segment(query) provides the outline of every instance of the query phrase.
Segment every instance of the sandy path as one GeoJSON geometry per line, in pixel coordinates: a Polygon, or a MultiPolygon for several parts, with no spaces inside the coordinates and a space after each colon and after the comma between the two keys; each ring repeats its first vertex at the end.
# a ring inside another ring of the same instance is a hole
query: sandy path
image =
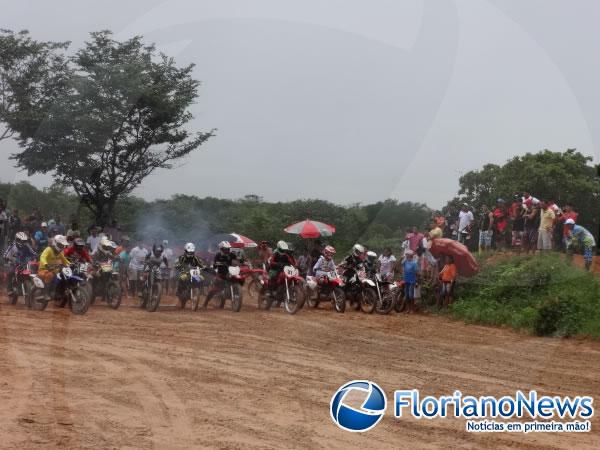
{"type": "Polygon", "coordinates": [[[0,308],[0,446],[4,448],[64,447],[133,448],[341,448],[455,447],[598,448],[600,444],[600,420],[594,418],[592,434],[466,434],[463,419],[431,420],[395,420],[389,412],[375,429],[363,435],[344,432],[333,426],[327,409],[331,395],[341,384],[356,378],[376,380],[390,396],[394,389],[417,388],[432,394],[450,394],[458,388],[465,394],[514,395],[515,389],[536,389],[544,394],[563,395],[590,394],[600,399],[600,342],[535,338],[500,329],[466,325],[440,317],[417,315],[368,316],[352,312],[342,315],[326,310],[303,310],[294,317],[279,311],[262,312],[247,304],[239,314],[211,309],[193,314],[167,306],[152,314],[125,305],[117,312],[95,305],[85,317],[75,317],[52,306],[40,313],[4,304],[0,308]]]}

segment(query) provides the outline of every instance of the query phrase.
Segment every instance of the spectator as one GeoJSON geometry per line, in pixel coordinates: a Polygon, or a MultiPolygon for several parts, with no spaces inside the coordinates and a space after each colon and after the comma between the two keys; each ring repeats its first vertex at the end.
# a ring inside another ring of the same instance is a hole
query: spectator
{"type": "Polygon", "coordinates": [[[548,203],[542,201],[540,204],[540,223],[538,231],[538,236],[537,249],[540,251],[547,251],[552,249],[552,235],[555,216],[554,210],[552,208],[548,203]]]}
{"type": "Polygon", "coordinates": [[[572,219],[575,224],[578,218],[578,213],[574,211],[571,205],[566,204],[563,208],[562,213],[558,219],[562,225],[562,236],[563,242],[562,240],[563,249],[566,251],[569,234],[570,230],[566,223],[567,219],[572,219]]]}
{"type": "Polygon", "coordinates": [[[144,267],[146,257],[149,253],[141,240],[138,240],[137,244],[129,253],[130,260],[128,270],[128,277],[131,295],[135,296],[140,286],[138,286],[144,267]]]}
{"type": "Polygon", "coordinates": [[[492,213],[494,221],[494,228],[496,240],[495,241],[497,249],[501,251],[505,249],[507,241],[508,225],[508,213],[505,201],[500,197],[497,201],[496,207],[492,213]]]}
{"type": "Polygon", "coordinates": [[[90,230],[90,234],[87,239],[86,242],[93,256],[96,253],[98,246],[101,240],[102,236],[98,234],[99,232],[99,228],[95,226],[92,226],[90,230]]]}
{"type": "Polygon", "coordinates": [[[571,255],[576,246],[583,253],[586,271],[590,271],[592,263],[595,244],[596,246],[595,240],[591,232],[590,232],[585,228],[579,225],[576,225],[574,219],[568,219],[564,222],[569,231],[567,246],[567,252],[571,255]]]}
{"type": "Polygon", "coordinates": [[[391,247],[386,247],[381,254],[378,259],[379,265],[379,273],[384,280],[392,281],[394,278],[394,271],[396,263],[396,259],[392,252],[391,247]]]}
{"type": "Polygon", "coordinates": [[[105,226],[103,232],[110,240],[117,242],[121,242],[121,236],[122,234],[120,228],[119,229],[117,220],[113,219],[111,222],[110,226],[105,226]]]}
{"type": "Polygon", "coordinates": [[[457,236],[459,242],[465,244],[470,236],[471,231],[472,227],[472,223],[474,219],[473,213],[471,212],[467,203],[463,203],[461,210],[459,213],[458,224],[458,238],[457,236]]]}
{"type": "Polygon", "coordinates": [[[413,226],[411,232],[407,236],[408,244],[408,248],[413,252],[418,254],[421,253],[422,255],[423,248],[422,244],[424,236],[419,230],[417,226],[413,226]]]}
{"type": "Polygon", "coordinates": [[[522,200],[519,194],[516,194],[509,210],[509,217],[512,224],[511,239],[511,243],[512,247],[518,250],[521,248],[524,229],[524,215],[523,217],[524,210],[522,200]]]}
{"type": "Polygon", "coordinates": [[[300,255],[297,261],[298,267],[299,272],[302,277],[306,277],[308,273],[310,266],[310,254],[307,247],[305,246],[304,246],[300,255]]]}
{"type": "Polygon", "coordinates": [[[524,227],[523,244],[523,248],[526,253],[529,253],[529,251],[534,251],[537,247],[538,234],[538,230],[540,225],[540,217],[538,205],[532,203],[530,207],[526,211],[524,214],[524,227]]]}
{"type": "Polygon", "coordinates": [[[457,274],[457,269],[453,256],[447,256],[446,263],[438,275],[441,282],[440,294],[438,302],[438,306],[445,307],[452,303],[455,281],[457,274]]]}
{"type": "Polygon", "coordinates": [[[493,232],[494,218],[493,214],[490,210],[487,205],[482,205],[482,211],[479,218],[479,252],[486,251],[490,250],[492,245],[493,232]]]}
{"type": "Polygon", "coordinates": [[[40,229],[35,232],[34,237],[36,248],[38,253],[44,250],[48,245],[49,236],[48,233],[48,226],[46,222],[41,222],[40,229]]]}
{"type": "Polygon", "coordinates": [[[418,264],[414,257],[414,252],[410,249],[405,252],[405,259],[402,264],[405,295],[405,300],[407,303],[407,308],[406,312],[410,313],[414,311],[415,287],[417,283],[418,268],[418,264]]]}

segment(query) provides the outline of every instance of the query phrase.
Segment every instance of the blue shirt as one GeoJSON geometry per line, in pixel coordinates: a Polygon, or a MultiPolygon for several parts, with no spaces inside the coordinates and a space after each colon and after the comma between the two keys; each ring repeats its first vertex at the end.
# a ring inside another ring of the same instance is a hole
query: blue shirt
{"type": "Polygon", "coordinates": [[[418,261],[414,260],[405,260],[402,265],[403,265],[403,280],[407,283],[416,283],[417,279],[418,265],[418,261]]]}

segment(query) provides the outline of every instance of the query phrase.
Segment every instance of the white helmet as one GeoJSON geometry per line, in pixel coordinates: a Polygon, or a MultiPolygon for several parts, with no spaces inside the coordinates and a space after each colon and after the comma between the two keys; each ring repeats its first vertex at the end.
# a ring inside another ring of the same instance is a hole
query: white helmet
{"type": "Polygon", "coordinates": [[[367,258],[370,260],[375,260],[377,258],[377,254],[376,253],[372,251],[368,251],[367,254],[367,258]]]}
{"type": "Polygon", "coordinates": [[[575,223],[575,221],[571,218],[570,218],[565,221],[565,225],[574,225],[575,223]]]}
{"type": "Polygon", "coordinates": [[[15,236],[15,240],[18,241],[27,242],[28,240],[28,238],[25,232],[17,232],[15,236]]]}
{"type": "Polygon", "coordinates": [[[185,252],[187,256],[192,256],[195,252],[195,245],[192,243],[186,243],[184,247],[185,252]]]}
{"type": "Polygon", "coordinates": [[[59,252],[61,251],[68,246],[68,242],[65,236],[61,235],[55,235],[53,239],[53,246],[56,251],[59,252]]]}
{"type": "Polygon", "coordinates": [[[223,250],[227,249],[231,249],[231,244],[227,241],[222,241],[218,244],[218,248],[223,251],[223,250]]]}
{"type": "Polygon", "coordinates": [[[277,242],[277,249],[281,251],[285,251],[289,250],[289,246],[288,245],[285,241],[281,240],[277,242]]]}
{"type": "Polygon", "coordinates": [[[364,254],[365,250],[365,249],[363,246],[359,244],[355,244],[352,248],[352,254],[356,257],[360,256],[360,255],[364,254]]]}

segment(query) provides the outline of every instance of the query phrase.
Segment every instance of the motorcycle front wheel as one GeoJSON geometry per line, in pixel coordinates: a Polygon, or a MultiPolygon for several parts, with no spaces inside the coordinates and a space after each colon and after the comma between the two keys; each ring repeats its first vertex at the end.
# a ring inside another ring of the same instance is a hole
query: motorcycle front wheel
{"type": "Polygon", "coordinates": [[[375,309],[376,313],[384,315],[389,314],[395,305],[395,296],[393,292],[387,290],[382,296],[381,301],[378,300],[375,309]]]}
{"type": "Polygon", "coordinates": [[[231,306],[233,311],[235,312],[239,312],[241,308],[242,304],[242,292],[239,285],[237,284],[233,284],[232,287],[232,293],[233,295],[231,301],[231,306]]]}
{"type": "MultiPolygon", "coordinates": [[[[88,310],[91,303],[91,298],[89,297],[87,289],[80,289],[78,288],[72,291],[71,310],[74,314],[79,315],[85,314],[88,310]]],[[[67,297],[66,292],[64,297],[67,297]]]]}
{"type": "Polygon", "coordinates": [[[360,308],[364,313],[369,314],[373,313],[375,307],[378,300],[378,296],[376,291],[371,288],[367,288],[363,290],[360,296],[360,308]]]}
{"type": "Polygon", "coordinates": [[[121,303],[122,298],[122,294],[120,286],[116,282],[112,282],[107,285],[106,300],[107,304],[113,309],[118,309],[121,303]]]}
{"type": "Polygon", "coordinates": [[[335,288],[332,292],[332,298],[333,304],[335,311],[339,313],[343,313],[345,312],[346,304],[346,298],[343,289],[339,288],[335,288]]]}
{"type": "Polygon", "coordinates": [[[191,299],[191,306],[193,311],[197,311],[199,305],[200,293],[201,292],[200,288],[194,287],[196,288],[192,288],[191,299]]]}
{"type": "Polygon", "coordinates": [[[32,309],[37,311],[41,311],[45,310],[48,304],[48,301],[45,296],[43,288],[34,287],[29,294],[29,301],[28,299],[29,304],[32,309]]]}
{"type": "Polygon", "coordinates": [[[294,314],[302,308],[304,304],[305,300],[305,292],[303,288],[299,285],[290,286],[290,297],[288,300],[286,296],[284,304],[286,312],[290,314],[294,314]]]}
{"type": "Polygon", "coordinates": [[[155,312],[159,306],[162,293],[162,283],[155,281],[153,285],[151,286],[148,300],[146,303],[146,307],[147,311],[151,312],[155,312]]]}

